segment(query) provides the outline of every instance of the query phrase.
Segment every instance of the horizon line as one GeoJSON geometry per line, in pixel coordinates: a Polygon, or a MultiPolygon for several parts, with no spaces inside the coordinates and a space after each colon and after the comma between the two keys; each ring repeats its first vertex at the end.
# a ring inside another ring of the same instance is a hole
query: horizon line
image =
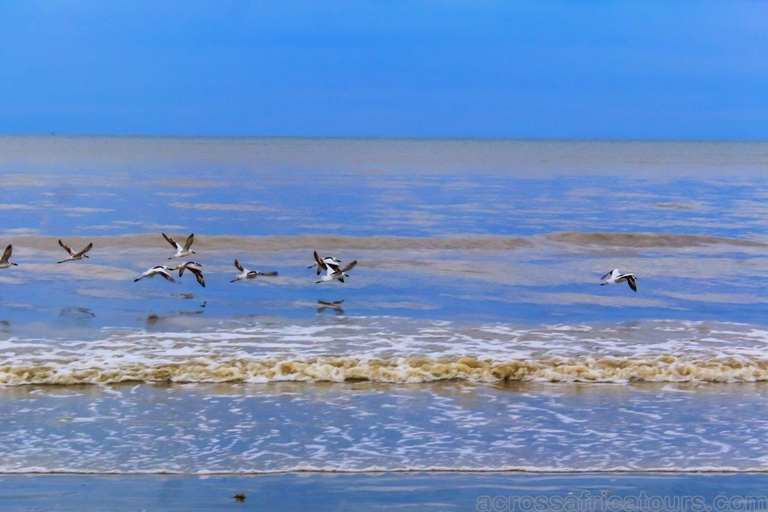
{"type": "Polygon", "coordinates": [[[381,136],[359,135],[252,135],[177,134],[101,133],[41,132],[0,132],[0,137],[58,137],[149,138],[188,139],[306,139],[315,140],[319,139],[346,140],[393,140],[438,141],[442,140],[487,141],[586,142],[594,141],[609,142],[677,142],[744,143],[768,142],[768,139],[750,138],[694,138],[676,137],[672,138],[650,137],[646,138],[630,137],[537,137],[533,136],[521,137],[420,136],[381,136]]]}

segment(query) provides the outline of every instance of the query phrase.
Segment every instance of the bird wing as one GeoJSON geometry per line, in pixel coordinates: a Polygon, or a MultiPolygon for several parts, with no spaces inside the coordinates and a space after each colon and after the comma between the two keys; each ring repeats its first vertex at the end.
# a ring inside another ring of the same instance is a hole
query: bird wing
{"type": "Polygon", "coordinates": [[[188,251],[193,243],[194,241],[194,234],[190,234],[186,241],[183,249],[186,251],[188,251]]]}
{"type": "Polygon", "coordinates": [[[239,271],[243,272],[244,270],[243,266],[241,265],[237,259],[235,260],[234,261],[234,265],[239,271]]]}
{"type": "Polygon", "coordinates": [[[162,233],[162,235],[171,246],[177,249],[180,249],[180,245],[171,238],[169,237],[164,233],[162,233]]]}
{"type": "Polygon", "coordinates": [[[627,282],[631,289],[635,292],[637,292],[637,284],[635,276],[631,274],[630,274],[626,276],[627,282]]]}
{"type": "Polygon", "coordinates": [[[9,262],[8,261],[12,253],[12,245],[8,245],[5,250],[1,258],[0,259],[0,264],[4,264],[9,262]]]}
{"type": "Polygon", "coordinates": [[[266,276],[277,276],[278,274],[278,272],[276,271],[271,271],[269,272],[265,272],[261,273],[261,275],[266,276]]]}
{"type": "Polygon", "coordinates": [[[342,273],[350,270],[356,266],[357,262],[357,260],[354,260],[348,264],[342,269],[341,270],[342,273]]]}
{"type": "Polygon", "coordinates": [[[601,281],[604,281],[608,279],[612,275],[614,271],[612,270],[610,271],[601,277],[601,281]]]}
{"type": "Polygon", "coordinates": [[[71,248],[65,244],[59,239],[58,242],[61,247],[66,250],[69,255],[72,256],[73,254],[71,248]]]}
{"type": "Polygon", "coordinates": [[[314,251],[314,258],[318,265],[318,268],[324,270],[328,270],[328,266],[326,264],[319,256],[317,252],[318,251],[314,251]]]}
{"type": "Polygon", "coordinates": [[[203,274],[201,270],[196,268],[190,267],[189,269],[195,276],[198,283],[203,287],[205,287],[205,283],[203,274]]]}
{"type": "Polygon", "coordinates": [[[174,283],[176,282],[172,276],[165,270],[161,270],[157,271],[157,273],[167,280],[174,283]]]}
{"type": "Polygon", "coordinates": [[[74,257],[82,256],[92,249],[93,247],[93,243],[89,243],[86,247],[79,252],[74,255],[74,257]]]}

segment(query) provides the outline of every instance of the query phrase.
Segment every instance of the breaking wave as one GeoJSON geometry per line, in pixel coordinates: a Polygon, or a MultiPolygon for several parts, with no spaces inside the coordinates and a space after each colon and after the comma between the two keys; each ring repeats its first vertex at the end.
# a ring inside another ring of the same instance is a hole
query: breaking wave
{"type": "Polygon", "coordinates": [[[47,384],[62,385],[85,384],[105,384],[136,381],[188,383],[233,382],[259,383],[289,381],[326,382],[365,381],[389,383],[419,383],[452,380],[485,383],[510,381],[622,383],[635,381],[654,382],[745,382],[768,381],[768,360],[698,360],[669,355],[653,358],[615,358],[611,357],[577,360],[515,360],[503,361],[483,360],[476,357],[464,357],[452,360],[409,357],[385,360],[365,360],[352,357],[332,357],[301,359],[210,360],[202,359],[173,363],[142,363],[113,367],[88,364],[25,366],[0,366],[0,385],[47,384]]]}
{"type": "Polygon", "coordinates": [[[396,383],[420,383],[450,380],[489,383],[511,381],[566,382],[743,382],[768,381],[768,330],[756,326],[708,322],[652,321],[614,326],[582,324],[524,327],[507,324],[468,325],[387,317],[349,317],[323,324],[285,320],[275,323],[248,325],[221,325],[191,332],[114,331],[105,328],[101,338],[83,341],[15,338],[0,339],[0,385],[11,386],[30,384],[101,384],[125,382],[274,382],[281,381],[326,382],[362,381],[396,383]]]}

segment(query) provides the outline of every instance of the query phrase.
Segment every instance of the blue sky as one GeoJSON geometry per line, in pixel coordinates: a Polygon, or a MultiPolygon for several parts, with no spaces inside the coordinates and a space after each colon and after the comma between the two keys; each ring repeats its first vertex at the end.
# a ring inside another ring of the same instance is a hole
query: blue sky
{"type": "Polygon", "coordinates": [[[730,1],[488,1],[328,1],[107,1],[13,0],[4,2],[0,22],[0,133],[41,133],[356,136],[760,139],[768,139],[768,2],[730,1]]]}

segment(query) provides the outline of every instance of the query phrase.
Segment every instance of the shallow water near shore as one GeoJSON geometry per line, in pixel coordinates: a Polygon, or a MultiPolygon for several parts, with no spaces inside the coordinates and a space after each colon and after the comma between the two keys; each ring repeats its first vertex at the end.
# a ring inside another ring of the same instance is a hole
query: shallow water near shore
{"type": "Polygon", "coordinates": [[[58,137],[1,136],[0,184],[3,188],[0,243],[13,243],[16,267],[0,270],[0,380],[3,472],[150,473],[265,473],[279,471],[521,470],[526,471],[765,471],[768,466],[764,453],[768,328],[767,143],[712,143],[315,139],[58,137]],[[175,285],[158,278],[132,282],[144,269],[167,262],[173,251],[159,233],[182,239],[195,232],[194,259],[203,265],[207,286],[202,288],[187,274],[175,285]],[[359,262],[345,283],[316,284],[312,250],[359,262]],[[638,294],[623,285],[599,287],[599,276],[615,267],[638,274],[638,294]],[[277,277],[232,283],[236,258],[250,269],[279,272],[277,277]],[[60,237],[76,250],[93,241],[89,260],[61,264],[60,237]]]}
{"type": "Polygon", "coordinates": [[[766,457],[759,445],[768,433],[768,414],[762,406],[768,396],[768,384],[644,384],[620,385],[519,383],[491,386],[451,381],[427,384],[332,383],[224,384],[85,386],[21,386],[0,388],[4,455],[0,468],[3,473],[224,474],[256,474],[289,472],[518,471],[530,472],[765,471],[766,457]]]}

